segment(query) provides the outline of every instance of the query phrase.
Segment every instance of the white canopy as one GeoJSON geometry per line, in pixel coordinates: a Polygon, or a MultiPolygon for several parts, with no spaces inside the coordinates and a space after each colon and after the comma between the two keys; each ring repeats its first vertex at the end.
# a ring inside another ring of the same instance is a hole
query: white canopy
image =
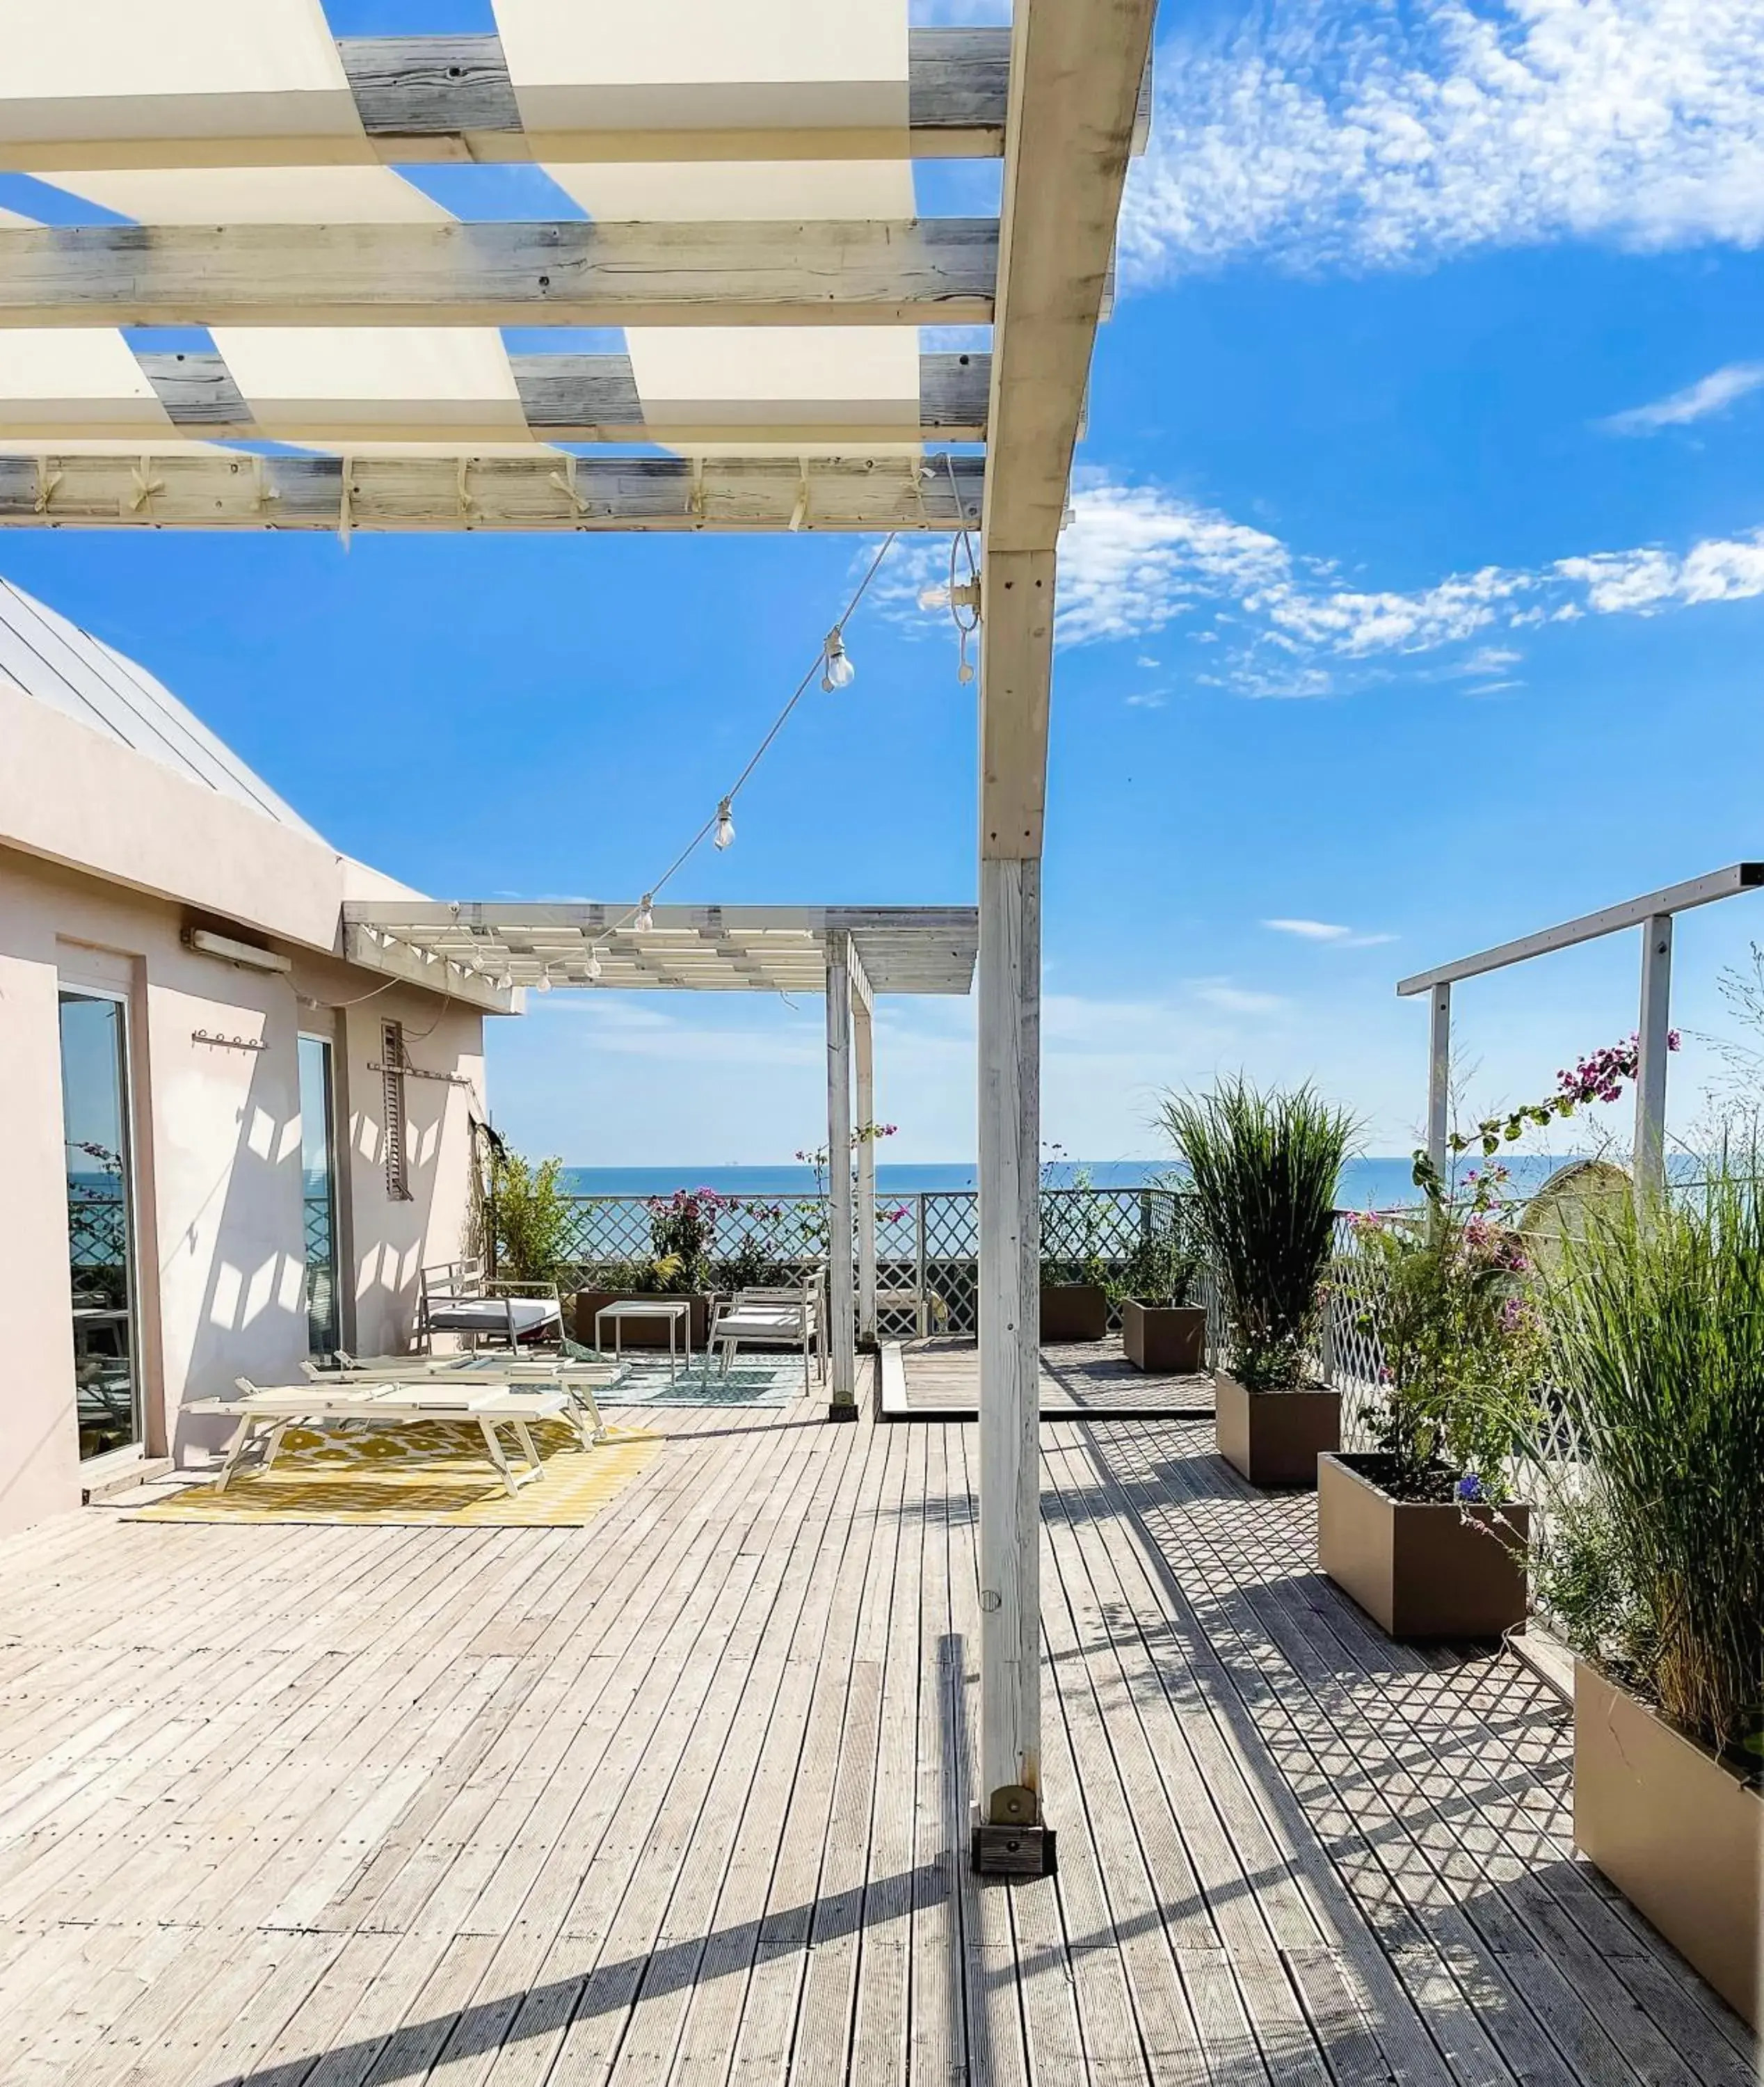
{"type": "Polygon", "coordinates": [[[657,906],[640,929],[635,904],[399,902],[345,908],[346,953],[357,963],[409,977],[413,960],[439,975],[446,969],[502,992],[539,985],[594,989],[822,992],[837,945],[846,940],[871,990],[878,993],[965,995],[971,990],[978,948],[976,909],[657,906]]]}

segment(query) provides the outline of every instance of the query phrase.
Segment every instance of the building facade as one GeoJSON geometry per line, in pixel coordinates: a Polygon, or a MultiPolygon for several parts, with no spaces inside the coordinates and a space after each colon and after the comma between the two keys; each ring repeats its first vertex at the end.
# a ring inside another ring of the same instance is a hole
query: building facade
{"type": "Polygon", "coordinates": [[[401,1349],[413,1329],[421,1266],[455,1258],[471,1231],[473,1119],[486,1115],[481,1009],[351,966],[340,957],[343,902],[402,896],[407,889],[334,851],[143,669],[23,593],[0,582],[0,1284],[7,1325],[0,1349],[0,1534],[79,1504],[85,1491],[139,1462],[214,1446],[227,1424],[189,1413],[190,1402],[230,1390],[236,1376],[288,1382],[309,1354],[401,1349]]]}

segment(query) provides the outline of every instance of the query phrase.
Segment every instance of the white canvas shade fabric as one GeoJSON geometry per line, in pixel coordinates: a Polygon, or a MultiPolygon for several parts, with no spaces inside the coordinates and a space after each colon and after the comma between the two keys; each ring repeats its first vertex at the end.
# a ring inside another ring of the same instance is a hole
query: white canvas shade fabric
{"type": "MultiPolygon", "coordinates": [[[[655,126],[673,95],[686,125],[808,122],[900,126],[897,158],[547,164],[549,177],[592,219],[631,221],[908,219],[915,207],[906,123],[907,0],[496,0],[495,23],[523,121],[537,131],[628,99],[633,121],[655,126]]],[[[117,105],[104,122],[163,126],[176,109],[229,96],[292,98],[319,126],[362,138],[362,162],[305,167],[196,165],[58,171],[42,177],[73,195],[143,224],[442,223],[450,213],[392,166],[370,163],[337,44],[318,0],[203,0],[168,14],[130,0],[62,0],[55,8],[7,7],[0,27],[0,153],[32,102],[47,126],[70,98],[117,105]]],[[[296,328],[228,326],[212,330],[213,348],[249,416],[248,433],[317,449],[420,453],[471,444],[491,452],[546,446],[552,437],[529,425],[501,335],[486,328],[296,328]]],[[[919,445],[919,331],[913,326],[707,328],[631,328],[624,339],[641,424],[682,451],[777,450],[776,429],[863,429],[864,450],[910,452],[919,445]]],[[[211,440],[167,412],[130,346],[114,329],[0,331],[0,446],[12,451],[137,438],[173,451],[211,440]]]]}

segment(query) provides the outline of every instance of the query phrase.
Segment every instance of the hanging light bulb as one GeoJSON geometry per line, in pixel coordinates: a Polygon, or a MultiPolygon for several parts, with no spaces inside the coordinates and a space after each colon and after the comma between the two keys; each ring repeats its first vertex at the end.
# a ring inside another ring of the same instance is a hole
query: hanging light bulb
{"type": "Polygon", "coordinates": [[[598,981],[601,975],[601,963],[599,953],[597,949],[590,948],[586,967],[586,975],[589,983],[593,984],[598,981]]]}
{"type": "Polygon", "coordinates": [[[548,992],[553,988],[548,967],[543,971],[536,982],[537,990],[543,993],[548,992]]]}
{"type": "Polygon", "coordinates": [[[498,988],[505,991],[511,989],[513,983],[512,974],[505,967],[498,975],[495,982],[498,988]]]}
{"type": "Polygon", "coordinates": [[[633,928],[639,933],[646,933],[654,928],[653,895],[646,893],[642,898],[632,922],[633,928]]]}
{"type": "Polygon", "coordinates": [[[719,851],[726,849],[735,839],[735,827],[732,815],[731,799],[726,797],[720,801],[718,812],[714,844],[719,851]]]}
{"type": "Polygon", "coordinates": [[[842,627],[837,625],[828,634],[824,647],[824,668],[821,685],[824,692],[831,693],[848,688],[855,678],[855,669],[844,644],[842,627]]]}

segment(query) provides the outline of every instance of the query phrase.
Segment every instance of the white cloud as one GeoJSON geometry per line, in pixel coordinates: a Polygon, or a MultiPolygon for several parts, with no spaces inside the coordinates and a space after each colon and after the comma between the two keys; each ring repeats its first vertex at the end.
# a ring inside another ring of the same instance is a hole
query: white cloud
{"type": "Polygon", "coordinates": [[[1210,1007],[1232,1014],[1263,1014],[1275,1012],[1287,1005],[1282,997],[1269,992],[1240,988],[1226,980],[1203,980],[1195,983],[1195,997],[1210,1007]]]}
{"type": "MultiPolygon", "coordinates": [[[[1570,556],[1532,570],[1487,565],[1408,591],[1343,585],[1336,561],[1297,553],[1276,536],[1153,484],[1127,485],[1093,472],[1072,493],[1073,519],[1060,536],[1057,640],[1066,646],[1136,640],[1186,617],[1191,640],[1220,647],[1194,681],[1253,697],[1307,698],[1335,692],[1343,670],[1444,653],[1444,659],[1410,670],[1425,681],[1479,682],[1485,694],[1517,685],[1507,670],[1523,656],[1509,640],[1515,633],[1593,615],[1657,612],[1764,595],[1764,527],[1741,537],[1704,539],[1681,552],[1648,546],[1570,556]]],[[[922,605],[920,594],[947,575],[948,548],[912,544],[890,557],[869,597],[883,612],[927,632],[952,635],[947,607],[922,605]]],[[[1157,707],[1170,692],[1161,687],[1125,697],[1131,706],[1157,707]]]]}
{"type": "Polygon", "coordinates": [[[1131,693],[1125,699],[1126,706],[1150,709],[1165,707],[1168,695],[1162,689],[1131,693]]]}
{"type": "Polygon", "coordinates": [[[1388,933],[1356,933],[1347,925],[1303,918],[1277,917],[1263,920],[1260,924],[1265,928],[1320,945],[1345,949],[1357,949],[1385,945],[1397,938],[1388,933]]]}
{"type": "Polygon", "coordinates": [[[1263,608],[1273,627],[1314,648],[1326,648],[1356,658],[1378,651],[1417,651],[1466,639],[1497,621],[1505,604],[1534,583],[1527,575],[1486,567],[1470,575],[1451,578],[1417,592],[1337,591],[1312,595],[1279,587],[1251,600],[1251,606],[1263,608]]]}
{"type": "Polygon", "coordinates": [[[1231,10],[1221,34],[1169,39],[1161,48],[1152,147],[1131,173],[1121,238],[1125,274],[1142,280],[1262,251],[1293,266],[1408,264],[1478,247],[1572,237],[1606,239],[1644,250],[1716,241],[1750,246],[1764,238],[1764,15],[1754,0],[1503,0],[1476,9],[1463,0],[1420,0],[1348,25],[1333,0],[1271,0],[1247,25],[1231,10]]]}
{"type": "Polygon", "coordinates": [[[1412,657],[1470,644],[1464,655],[1425,669],[1428,678],[1510,685],[1506,670],[1521,658],[1506,634],[1591,614],[1651,613],[1764,595],[1764,527],[1744,537],[1706,539],[1680,553],[1653,546],[1570,557],[1533,570],[1489,565],[1408,591],[1342,586],[1332,561],[1297,556],[1276,537],[1152,485],[1127,486],[1096,476],[1073,493],[1074,520],[1061,537],[1058,638],[1067,645],[1133,639],[1184,616],[1211,627],[1188,633],[1225,644],[1216,669],[1196,680],[1255,696],[1310,696],[1332,692],[1337,682],[1330,664],[1412,657]]]}
{"type": "Polygon", "coordinates": [[[1269,918],[1260,923],[1266,928],[1316,942],[1333,942],[1344,940],[1350,936],[1352,930],[1345,925],[1302,918],[1269,918]]]}
{"type": "Polygon", "coordinates": [[[1647,434],[1667,427],[1688,425],[1718,413],[1764,385],[1764,362],[1744,362],[1724,365],[1702,379],[1657,401],[1610,416],[1598,425],[1607,431],[1623,434],[1647,434]]]}
{"type": "Polygon", "coordinates": [[[1666,608],[1752,598],[1764,593],[1764,529],[1740,540],[1705,540],[1681,556],[1651,548],[1561,560],[1554,569],[1566,578],[1586,584],[1587,607],[1595,613],[1630,612],[1652,613],[1666,608]]]}
{"type": "Polygon", "coordinates": [[[1059,540],[1059,630],[1063,642],[1124,637],[1161,629],[1195,602],[1282,581],[1290,563],[1284,546],[1266,533],[1149,488],[1094,480],[1075,486],[1072,502],[1074,519],[1059,540]]]}

